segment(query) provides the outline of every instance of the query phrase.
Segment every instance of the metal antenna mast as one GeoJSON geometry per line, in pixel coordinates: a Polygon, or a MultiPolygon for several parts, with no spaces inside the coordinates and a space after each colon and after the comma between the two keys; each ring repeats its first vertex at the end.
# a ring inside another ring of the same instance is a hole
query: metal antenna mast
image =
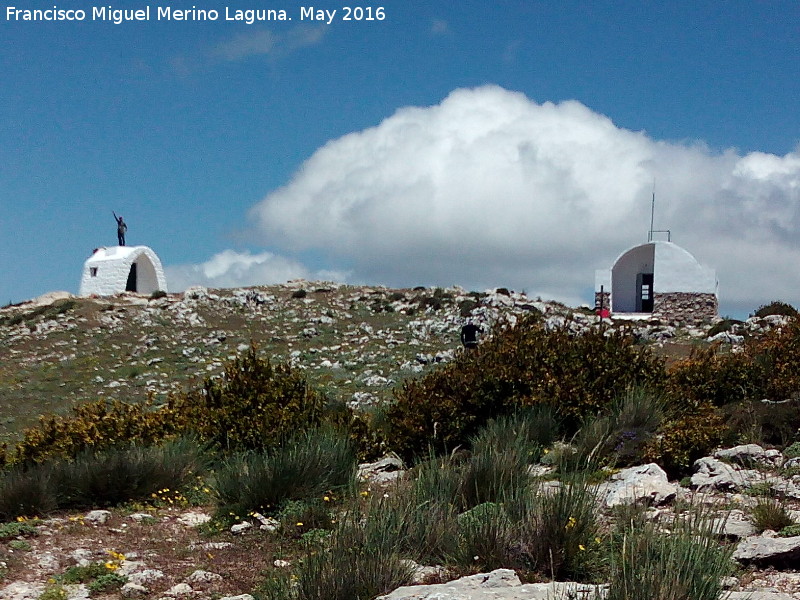
{"type": "Polygon", "coordinates": [[[650,228],[648,234],[648,242],[652,242],[653,237],[654,217],[655,195],[655,178],[654,178],[652,195],[651,210],[651,215],[650,228]]]}
{"type": "Polygon", "coordinates": [[[667,241],[671,241],[671,230],[654,230],[654,218],[655,196],[655,179],[654,177],[653,188],[651,206],[651,214],[650,229],[648,233],[648,243],[653,241],[653,234],[657,232],[660,233],[667,233],[667,241]]]}

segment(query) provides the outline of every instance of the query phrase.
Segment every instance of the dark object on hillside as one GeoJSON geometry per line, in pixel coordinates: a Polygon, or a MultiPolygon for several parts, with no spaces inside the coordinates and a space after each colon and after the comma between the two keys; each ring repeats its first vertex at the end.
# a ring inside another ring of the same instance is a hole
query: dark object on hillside
{"type": "Polygon", "coordinates": [[[124,221],[122,216],[117,216],[113,210],[112,213],[117,223],[117,227],[118,245],[125,246],[125,235],[127,231],[127,226],[124,221]]]}
{"type": "Polygon", "coordinates": [[[463,326],[461,330],[460,337],[462,343],[465,348],[469,350],[476,348],[478,344],[478,336],[481,331],[480,327],[471,322],[469,322],[463,326]]]}

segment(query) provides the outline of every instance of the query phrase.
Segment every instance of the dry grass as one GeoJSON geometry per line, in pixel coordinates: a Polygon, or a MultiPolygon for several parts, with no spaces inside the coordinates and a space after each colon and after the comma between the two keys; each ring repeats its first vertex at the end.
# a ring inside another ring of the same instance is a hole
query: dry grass
{"type": "MultiPolygon", "coordinates": [[[[13,564],[9,565],[8,573],[14,581],[43,582],[52,576],[60,574],[77,563],[75,551],[82,549],[90,551],[87,557],[90,561],[104,562],[109,559],[108,551],[120,552],[126,556],[123,566],[141,562],[142,568],[162,570],[164,577],[152,585],[153,597],[160,597],[167,589],[181,582],[198,568],[222,575],[221,581],[191,586],[213,596],[236,595],[255,589],[266,571],[274,568],[273,561],[288,558],[278,537],[252,528],[240,536],[225,532],[209,538],[202,535],[199,529],[182,524],[177,518],[186,511],[199,509],[149,508],[152,518],[138,522],[130,517],[130,511],[114,508],[111,519],[101,525],[94,525],[84,521],[82,513],[64,513],[45,521],[41,535],[28,539],[32,550],[11,553],[13,564]],[[40,565],[33,558],[51,554],[58,561],[58,565],[40,565]]],[[[0,553],[8,556],[9,542],[0,544],[0,553]]]]}

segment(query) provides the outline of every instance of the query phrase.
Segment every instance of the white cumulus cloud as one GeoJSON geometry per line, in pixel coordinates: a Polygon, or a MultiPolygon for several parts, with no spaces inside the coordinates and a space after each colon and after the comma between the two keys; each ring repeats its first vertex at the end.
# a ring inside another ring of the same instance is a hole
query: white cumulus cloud
{"type": "Polygon", "coordinates": [[[503,285],[551,298],[590,302],[595,268],[608,268],[623,250],[647,240],[653,184],[657,196],[655,229],[671,229],[672,240],[693,253],[700,262],[717,269],[723,310],[751,309],[775,297],[800,302],[795,272],[800,256],[800,154],[777,156],[763,153],[713,152],[701,143],[667,142],[616,126],[612,120],[575,101],[536,103],[523,95],[491,85],[474,89],[457,89],[435,107],[404,107],[375,127],[337,138],[316,151],[285,186],[271,193],[251,211],[251,217],[267,240],[292,252],[320,250],[351,268],[353,279],[396,285],[457,283],[475,289],[503,285]]]}
{"type": "Polygon", "coordinates": [[[182,291],[194,285],[200,285],[212,288],[228,288],[282,283],[294,279],[302,279],[336,281],[342,281],[347,278],[347,273],[321,270],[313,272],[298,261],[268,252],[253,254],[249,252],[238,252],[231,250],[226,250],[217,254],[203,264],[167,266],[165,270],[170,291],[182,291]]]}
{"type": "Polygon", "coordinates": [[[456,90],[435,107],[404,107],[375,127],[332,140],[309,157],[286,185],[269,194],[250,211],[254,227],[283,255],[222,252],[203,264],[168,268],[171,288],[197,283],[217,287],[273,283],[298,278],[375,283],[398,286],[459,284],[471,290],[502,286],[572,303],[591,302],[595,268],[608,268],[622,251],[647,240],[654,181],[657,196],[655,229],[671,229],[672,240],[693,253],[700,262],[717,270],[722,312],[747,312],[774,298],[800,304],[795,266],[800,262],[800,152],[779,156],[763,153],[713,152],[702,144],[654,140],[645,133],[626,130],[578,102],[540,103],[495,86],[456,90]],[[331,271],[317,271],[288,256],[301,254],[326,256],[331,271]]]}

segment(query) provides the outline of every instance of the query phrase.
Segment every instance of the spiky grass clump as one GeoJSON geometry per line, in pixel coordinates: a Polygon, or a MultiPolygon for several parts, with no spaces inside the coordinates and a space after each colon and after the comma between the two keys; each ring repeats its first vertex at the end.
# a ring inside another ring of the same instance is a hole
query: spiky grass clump
{"type": "Polygon", "coordinates": [[[577,469],[591,471],[603,466],[618,465],[628,465],[640,460],[644,448],[654,435],[664,420],[666,411],[666,401],[663,394],[650,388],[635,386],[625,391],[612,402],[607,414],[597,417],[587,419],[572,441],[577,452],[566,456],[567,462],[559,466],[567,471],[577,469]]]}
{"type": "Polygon", "coordinates": [[[759,533],[769,530],[778,532],[795,524],[795,523],[788,511],[778,499],[770,497],[758,497],[756,504],[751,510],[751,515],[754,526],[759,533]]]}
{"type": "Polygon", "coordinates": [[[356,510],[341,521],[324,546],[313,544],[309,546],[298,571],[296,592],[298,600],[345,600],[374,598],[407,583],[411,577],[411,567],[404,561],[398,542],[396,530],[391,522],[387,523],[386,517],[392,518],[382,510],[379,503],[375,503],[362,520],[356,510]]]}
{"type": "Polygon", "coordinates": [[[254,511],[276,512],[285,501],[318,498],[333,490],[354,489],[356,466],[356,455],[347,434],[333,428],[325,427],[305,432],[291,439],[284,445],[270,451],[238,454],[228,459],[217,472],[213,486],[218,497],[218,517],[232,513],[240,517],[254,511]]]}
{"type": "Polygon", "coordinates": [[[49,469],[41,466],[34,467],[26,470],[16,465],[0,474],[0,520],[10,520],[25,516],[42,516],[58,508],[57,498],[51,482],[51,474],[49,469]]]}
{"type": "Polygon", "coordinates": [[[207,463],[201,447],[192,440],[180,439],[157,446],[148,447],[132,446],[110,449],[98,452],[85,452],[78,455],[74,461],[57,462],[53,465],[54,477],[58,491],[60,507],[90,508],[100,506],[112,506],[135,500],[147,500],[160,490],[168,489],[177,490],[189,484],[197,475],[205,470],[207,463]]]}
{"type": "Polygon", "coordinates": [[[635,527],[623,526],[621,547],[619,553],[612,562],[612,577],[606,600],[637,600],[644,598],[651,600],[718,600],[722,591],[721,579],[730,573],[732,566],[730,559],[733,547],[725,548],[718,543],[714,534],[714,521],[707,515],[696,511],[687,518],[675,520],[671,525],[672,531],[666,534],[662,530],[663,524],[650,521],[635,527]]]}
{"type": "Polygon", "coordinates": [[[202,448],[192,440],[177,440],[153,447],[128,446],[111,448],[100,451],[83,451],[74,460],[58,459],[26,467],[15,467],[0,475],[0,518],[9,519],[24,516],[42,515],[60,508],[88,508],[117,505],[129,501],[146,501],[155,493],[165,488],[176,489],[187,484],[207,467],[202,448]]]}
{"type": "Polygon", "coordinates": [[[570,579],[580,581],[594,581],[604,568],[600,544],[600,531],[596,516],[597,502],[596,491],[586,474],[563,474],[561,484],[554,490],[542,490],[519,498],[509,505],[508,510],[517,532],[513,545],[513,558],[520,567],[547,575],[556,579],[570,579]]]}

